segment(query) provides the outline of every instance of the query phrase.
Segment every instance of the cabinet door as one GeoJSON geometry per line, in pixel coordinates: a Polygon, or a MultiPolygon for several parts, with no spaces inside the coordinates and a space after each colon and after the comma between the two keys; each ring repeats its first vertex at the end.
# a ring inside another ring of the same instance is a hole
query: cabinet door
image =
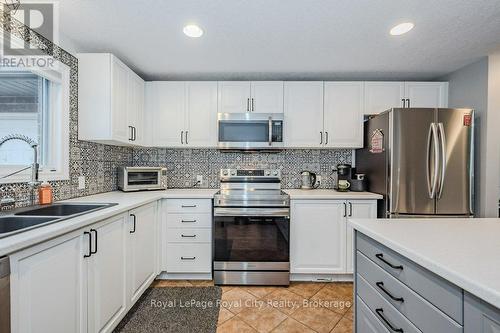
{"type": "Polygon", "coordinates": [[[327,274],[334,273],[344,273],[346,268],[345,263],[345,243],[346,239],[345,234],[344,201],[330,200],[293,200],[291,206],[291,230],[290,255],[291,273],[327,274]]]}
{"type": "Polygon", "coordinates": [[[399,107],[403,107],[404,89],[405,89],[404,82],[393,82],[373,81],[371,82],[365,82],[364,103],[364,114],[370,115],[377,114],[389,109],[399,107]]]}
{"type": "Polygon", "coordinates": [[[126,302],[127,298],[126,287],[126,237],[128,237],[127,219],[127,215],[121,215],[103,222],[91,230],[93,238],[93,245],[95,253],[89,258],[88,275],[88,332],[110,332],[124,313],[127,306],[126,302]]]}
{"type": "Polygon", "coordinates": [[[496,333],[500,332],[500,310],[497,308],[470,294],[466,292],[464,294],[464,333],[496,333]]]}
{"type": "Polygon", "coordinates": [[[419,108],[434,108],[443,107],[443,108],[448,106],[448,82],[405,82],[405,95],[410,101],[410,107],[419,108]]]}
{"type": "Polygon", "coordinates": [[[127,275],[129,279],[128,289],[129,291],[129,299],[133,304],[154,279],[156,275],[157,248],[156,243],[157,225],[156,202],[136,209],[130,212],[128,231],[128,260],[129,271],[127,275]]]}
{"type": "Polygon", "coordinates": [[[284,120],[285,147],[304,148],[310,147],[315,148],[321,147],[324,141],[323,128],[323,82],[308,82],[303,81],[299,82],[285,82],[284,85],[284,120]]]}
{"type": "Polygon", "coordinates": [[[252,112],[261,113],[283,113],[283,81],[256,81],[251,83],[251,99],[250,108],[252,112]]]}
{"type": "Polygon", "coordinates": [[[116,58],[112,56],[111,59],[112,82],[111,86],[112,102],[112,135],[114,140],[128,143],[131,136],[127,116],[127,108],[128,100],[127,96],[128,92],[128,73],[129,69],[121,62],[116,58]]]}
{"type": "Polygon", "coordinates": [[[134,136],[129,139],[132,144],[142,144],[144,136],[143,130],[144,104],[144,82],[141,78],[131,71],[129,71],[128,90],[128,97],[127,112],[128,126],[132,126],[135,130],[134,136]]]}
{"type": "Polygon", "coordinates": [[[217,82],[200,82],[186,82],[186,93],[187,119],[188,125],[186,129],[187,133],[185,139],[185,143],[191,147],[217,147],[217,82]]]}
{"type": "Polygon", "coordinates": [[[86,262],[83,256],[88,250],[88,238],[83,236],[83,232],[77,231],[14,254],[10,257],[11,263],[11,304],[12,332],[24,333],[31,332],[47,332],[56,333],[79,332],[87,332],[86,321],[86,262]]]}
{"type": "MultiPolygon", "coordinates": [[[[347,219],[354,218],[377,218],[377,200],[354,200],[346,202],[347,215],[347,219]]],[[[346,224],[346,268],[347,273],[353,273],[354,251],[354,244],[353,239],[354,229],[350,226],[346,224]]]]}
{"type": "Polygon", "coordinates": [[[151,108],[148,112],[149,122],[152,128],[153,133],[151,141],[152,146],[161,147],[180,147],[184,146],[185,138],[184,139],[185,131],[185,82],[155,82],[147,87],[153,91],[149,95],[152,100],[148,102],[148,107],[151,108]]]}
{"type": "Polygon", "coordinates": [[[363,89],[363,82],[324,82],[324,117],[325,139],[325,147],[340,148],[363,148],[363,106],[364,100],[363,89]]]}
{"type": "Polygon", "coordinates": [[[223,113],[242,113],[250,111],[250,98],[251,94],[250,83],[249,81],[219,81],[218,84],[218,112],[223,113]]]}

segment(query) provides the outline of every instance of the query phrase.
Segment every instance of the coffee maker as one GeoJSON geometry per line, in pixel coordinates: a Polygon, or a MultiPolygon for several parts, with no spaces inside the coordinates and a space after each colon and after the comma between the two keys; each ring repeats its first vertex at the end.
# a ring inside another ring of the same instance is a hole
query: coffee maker
{"type": "Polygon", "coordinates": [[[338,164],[336,168],[336,173],[337,175],[335,183],[335,188],[340,191],[348,191],[351,183],[352,176],[354,172],[354,170],[351,166],[350,164],[338,164]]]}

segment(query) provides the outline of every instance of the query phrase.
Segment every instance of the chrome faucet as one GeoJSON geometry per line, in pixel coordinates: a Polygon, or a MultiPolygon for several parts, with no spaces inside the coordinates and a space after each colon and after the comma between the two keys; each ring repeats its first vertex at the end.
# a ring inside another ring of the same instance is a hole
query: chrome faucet
{"type": "Polygon", "coordinates": [[[32,139],[27,136],[19,134],[12,134],[4,137],[0,139],[0,147],[6,142],[12,140],[17,140],[24,141],[32,147],[33,151],[33,162],[30,166],[26,167],[4,176],[0,177],[0,179],[4,179],[21,172],[31,168],[31,181],[28,183],[31,189],[31,205],[34,205],[35,201],[35,189],[40,185],[39,176],[38,150],[38,144],[32,139]]]}

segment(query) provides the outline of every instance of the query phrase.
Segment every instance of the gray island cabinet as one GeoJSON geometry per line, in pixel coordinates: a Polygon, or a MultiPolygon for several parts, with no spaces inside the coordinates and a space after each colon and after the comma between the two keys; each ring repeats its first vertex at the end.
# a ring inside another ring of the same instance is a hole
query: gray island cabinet
{"type": "Polygon", "coordinates": [[[355,329],[356,333],[387,332],[402,332],[457,333],[461,332],[470,333],[500,333],[500,309],[471,294],[455,284],[416,263],[412,260],[387,246],[382,244],[357,229],[355,235],[355,300],[356,304],[355,329]]]}

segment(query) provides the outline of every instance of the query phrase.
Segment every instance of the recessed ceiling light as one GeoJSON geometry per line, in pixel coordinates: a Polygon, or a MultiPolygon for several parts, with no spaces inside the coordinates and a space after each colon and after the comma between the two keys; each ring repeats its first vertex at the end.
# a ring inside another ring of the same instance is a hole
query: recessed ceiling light
{"type": "Polygon", "coordinates": [[[395,26],[390,30],[390,34],[393,35],[400,35],[404,34],[408,32],[414,28],[414,23],[408,22],[404,23],[402,23],[395,26]]]}
{"type": "Polygon", "coordinates": [[[191,24],[193,25],[186,25],[183,29],[184,34],[188,36],[193,38],[197,38],[203,35],[203,30],[197,25],[191,24]]]}

